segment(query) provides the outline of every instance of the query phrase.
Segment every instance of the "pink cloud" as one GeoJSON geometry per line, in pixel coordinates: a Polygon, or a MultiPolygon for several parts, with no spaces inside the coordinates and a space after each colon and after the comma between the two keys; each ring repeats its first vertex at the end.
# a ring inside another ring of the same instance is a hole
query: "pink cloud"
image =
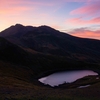
{"type": "Polygon", "coordinates": [[[77,14],[82,15],[86,14],[84,15],[87,16],[100,13],[99,10],[100,12],[100,2],[95,2],[97,3],[91,3],[79,8],[74,10],[69,13],[72,15],[76,15],[77,14]]]}
{"type": "Polygon", "coordinates": [[[64,0],[62,1],[71,2],[96,2],[100,0],[64,0]]]}
{"type": "Polygon", "coordinates": [[[98,39],[100,40],[100,30],[95,30],[95,31],[83,28],[79,28],[81,29],[75,29],[69,32],[71,34],[74,36],[85,38],[89,38],[98,39]]]}
{"type": "Polygon", "coordinates": [[[85,5],[70,12],[71,15],[78,15],[83,17],[70,18],[66,20],[66,23],[69,23],[71,25],[79,25],[77,26],[82,25],[87,25],[96,24],[100,24],[100,1],[98,0],[93,1],[95,0],[87,0],[87,4],[86,2],[85,5]]]}
{"type": "Polygon", "coordinates": [[[13,8],[1,9],[0,12],[0,14],[7,15],[8,14],[12,14],[12,15],[20,13],[19,14],[22,12],[30,10],[32,8],[24,7],[15,7],[13,8]]]}
{"type": "Polygon", "coordinates": [[[97,18],[93,18],[89,20],[81,19],[83,18],[71,18],[66,20],[66,23],[70,23],[74,25],[81,25],[94,24],[100,24],[100,17],[95,17],[97,18]]]}
{"type": "MultiPolygon", "coordinates": [[[[16,0],[17,1],[13,0],[9,0],[9,2],[8,2],[5,0],[1,0],[0,3],[0,14],[1,16],[4,15],[12,14],[10,15],[19,14],[23,12],[23,11],[27,11],[31,9],[31,7],[29,6],[24,6],[20,5],[24,2],[21,2],[24,0],[20,1],[16,0]],[[1,4],[1,2],[2,2],[2,3],[1,4]]],[[[35,9],[35,7],[32,8],[35,9]]]]}
{"type": "MultiPolygon", "coordinates": [[[[52,6],[57,3],[55,2],[50,1],[49,2],[44,0],[44,1],[40,1],[40,0],[9,0],[9,2],[7,0],[0,0],[0,7],[10,7],[10,6],[19,6],[20,5],[21,6],[22,5],[22,6],[32,6],[33,5],[33,6],[52,6]],[[44,1],[45,1],[45,2],[44,1]]],[[[55,0],[54,1],[55,1],[55,0]]]]}
{"type": "Polygon", "coordinates": [[[36,12],[37,9],[43,7],[41,6],[46,6],[50,7],[55,5],[57,3],[53,2],[44,2],[36,0],[9,0],[9,2],[6,0],[0,0],[0,15],[3,14],[7,14],[12,13],[10,14],[19,13],[23,13],[21,12],[26,11],[30,10],[28,11],[32,10],[33,13],[34,9],[36,12]]]}

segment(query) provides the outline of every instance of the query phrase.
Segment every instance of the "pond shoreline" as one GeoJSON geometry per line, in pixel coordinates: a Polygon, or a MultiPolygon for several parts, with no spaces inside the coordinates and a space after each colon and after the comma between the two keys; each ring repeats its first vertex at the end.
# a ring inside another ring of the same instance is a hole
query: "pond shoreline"
{"type": "Polygon", "coordinates": [[[66,83],[73,83],[73,82],[82,78],[86,76],[90,76],[91,74],[91,76],[98,75],[98,73],[91,70],[75,70],[71,71],[65,71],[57,72],[45,77],[40,78],[37,80],[44,84],[49,85],[53,87],[58,86],[61,84],[66,83]]]}

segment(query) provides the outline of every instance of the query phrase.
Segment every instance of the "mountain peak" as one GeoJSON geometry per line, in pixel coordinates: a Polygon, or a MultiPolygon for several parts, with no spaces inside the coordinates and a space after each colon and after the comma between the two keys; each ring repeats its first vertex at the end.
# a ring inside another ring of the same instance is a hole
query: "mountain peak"
{"type": "Polygon", "coordinates": [[[50,30],[54,30],[59,31],[51,27],[46,25],[41,25],[43,26],[39,26],[39,28],[48,30],[52,29],[50,30]]]}
{"type": "Polygon", "coordinates": [[[15,26],[24,26],[21,24],[17,24],[19,23],[15,24],[15,26]]]}
{"type": "Polygon", "coordinates": [[[45,28],[51,28],[51,27],[46,25],[42,25],[38,27],[45,28]]]}
{"type": "Polygon", "coordinates": [[[9,37],[14,36],[19,37],[24,34],[28,32],[29,31],[33,30],[35,28],[30,26],[25,26],[21,24],[16,24],[14,25],[13,25],[6,29],[1,32],[0,35],[2,37],[9,37]]]}
{"type": "Polygon", "coordinates": [[[20,24],[17,24],[13,25],[13,27],[19,28],[22,27],[26,27],[24,25],[20,24]]]}

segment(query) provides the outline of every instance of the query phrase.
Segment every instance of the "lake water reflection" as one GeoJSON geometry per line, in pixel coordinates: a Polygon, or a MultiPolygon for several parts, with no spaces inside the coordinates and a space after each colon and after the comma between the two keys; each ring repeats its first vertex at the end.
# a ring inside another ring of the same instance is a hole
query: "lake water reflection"
{"type": "Polygon", "coordinates": [[[39,79],[40,82],[46,84],[47,84],[53,87],[55,86],[59,86],[57,85],[62,84],[66,82],[66,83],[70,83],[76,81],[76,80],[84,77],[90,75],[97,75],[99,74],[91,70],[78,70],[76,71],[68,71],[55,73],[45,77],[39,79]]]}

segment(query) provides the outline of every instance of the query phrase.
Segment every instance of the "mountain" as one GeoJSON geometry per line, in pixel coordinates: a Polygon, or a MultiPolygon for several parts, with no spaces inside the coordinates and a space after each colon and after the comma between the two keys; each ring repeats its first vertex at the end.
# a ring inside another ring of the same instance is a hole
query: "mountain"
{"type": "Polygon", "coordinates": [[[72,36],[66,33],[61,32],[52,28],[48,26],[33,27],[31,26],[25,26],[18,24],[14,25],[16,26],[12,26],[5,30],[0,33],[1,38],[2,37],[0,42],[1,46],[0,55],[1,53],[0,59],[4,62],[8,62],[12,63],[16,65],[19,65],[27,67],[32,70],[33,73],[34,71],[34,75],[33,76],[38,74],[40,73],[42,74],[46,72],[50,72],[60,70],[64,70],[83,69],[91,69],[91,68],[95,69],[100,69],[99,67],[100,63],[100,40],[89,39],[85,39],[72,36]],[[5,41],[4,43],[2,42],[5,41]]]}
{"type": "Polygon", "coordinates": [[[11,26],[11,27],[5,30],[0,33],[0,36],[3,37],[9,41],[13,43],[22,47],[23,48],[28,50],[32,52],[36,52],[41,53],[46,55],[50,54],[49,55],[61,56],[65,56],[65,57],[77,60],[89,62],[95,63],[99,63],[100,61],[100,40],[90,39],[85,39],[72,36],[66,33],[61,32],[52,28],[48,26],[33,27],[31,26],[25,26],[18,24],[14,25],[16,26],[11,26]]]}
{"type": "Polygon", "coordinates": [[[15,26],[12,26],[5,30],[0,33],[0,86],[0,100],[22,100],[36,99],[40,100],[41,98],[46,100],[47,99],[63,99],[70,99],[68,98],[73,99],[70,97],[74,97],[79,100],[83,98],[80,98],[83,96],[89,100],[90,98],[94,100],[99,100],[100,82],[100,76],[88,76],[74,82],[70,84],[71,83],[60,85],[59,89],[53,88],[48,87],[50,86],[45,86],[42,84],[38,82],[38,79],[42,77],[50,74],[54,72],[59,71],[82,69],[90,69],[95,71],[99,73],[100,75],[100,42],[99,40],[89,39],[84,39],[72,36],[54,29],[48,26],[33,27],[31,26],[24,26],[20,24],[16,24],[15,26]],[[78,89],[79,86],[83,86],[89,84],[92,86],[82,89],[78,89]],[[88,93],[90,94],[88,96],[86,92],[92,90],[88,93]],[[50,95],[48,94],[53,93],[50,95]]]}

